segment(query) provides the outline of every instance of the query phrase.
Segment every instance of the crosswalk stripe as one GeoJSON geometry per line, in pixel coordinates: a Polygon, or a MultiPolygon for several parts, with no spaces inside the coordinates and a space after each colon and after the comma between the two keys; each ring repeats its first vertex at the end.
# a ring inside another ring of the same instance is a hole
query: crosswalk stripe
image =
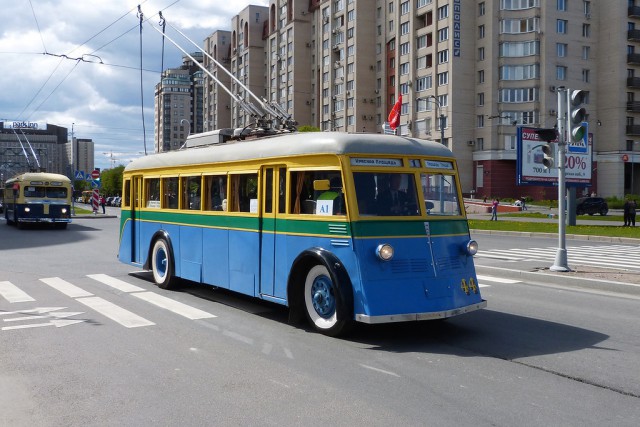
{"type": "Polygon", "coordinates": [[[46,278],[39,280],[64,294],[72,298],[76,298],[83,297],[93,296],[93,294],[82,289],[58,277],[54,277],[50,278],[46,278]]]}
{"type": "Polygon", "coordinates": [[[0,281],[0,295],[4,298],[10,303],[25,302],[36,301],[32,297],[8,281],[0,281]]]}
{"type": "Polygon", "coordinates": [[[86,276],[107,285],[113,288],[127,293],[132,292],[136,292],[145,291],[145,289],[128,283],[114,277],[109,276],[105,274],[92,274],[86,276]]]}
{"type": "Polygon", "coordinates": [[[155,323],[135,314],[100,297],[87,297],[85,298],[78,298],[77,301],[85,305],[125,327],[130,328],[141,327],[155,325],[155,323]]]}
{"type": "Polygon", "coordinates": [[[215,318],[216,316],[167,297],[151,292],[144,292],[140,293],[136,293],[130,294],[136,297],[159,307],[165,309],[192,320],[210,318],[215,318]]]}

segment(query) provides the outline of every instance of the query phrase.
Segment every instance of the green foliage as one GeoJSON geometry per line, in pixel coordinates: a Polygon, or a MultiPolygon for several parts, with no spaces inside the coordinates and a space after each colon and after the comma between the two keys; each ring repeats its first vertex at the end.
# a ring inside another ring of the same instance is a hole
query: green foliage
{"type": "Polygon", "coordinates": [[[101,174],[101,188],[100,193],[108,196],[117,195],[121,195],[122,189],[122,177],[124,168],[123,164],[114,168],[105,170],[101,174]]]}

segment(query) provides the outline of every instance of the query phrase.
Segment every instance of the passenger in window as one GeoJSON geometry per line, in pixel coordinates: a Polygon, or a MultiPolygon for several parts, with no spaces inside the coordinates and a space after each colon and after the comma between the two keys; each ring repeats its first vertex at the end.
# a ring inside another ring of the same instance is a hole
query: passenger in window
{"type": "Polygon", "coordinates": [[[401,188],[402,176],[401,174],[391,174],[385,182],[383,182],[382,191],[379,192],[377,203],[379,215],[403,215],[407,214],[409,198],[406,192],[401,188]]]}
{"type": "Polygon", "coordinates": [[[330,179],[330,188],[319,196],[317,200],[329,200],[333,201],[333,215],[345,215],[344,202],[344,198],[342,190],[342,182],[340,176],[335,176],[330,179]]]}

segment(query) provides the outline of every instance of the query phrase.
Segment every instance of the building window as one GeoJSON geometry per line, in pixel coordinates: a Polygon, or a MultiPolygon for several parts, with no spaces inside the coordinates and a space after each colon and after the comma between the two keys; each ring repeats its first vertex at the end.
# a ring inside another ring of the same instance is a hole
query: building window
{"type": "Polygon", "coordinates": [[[400,13],[401,15],[408,14],[410,11],[410,3],[409,1],[405,1],[400,4],[400,13]]]}
{"type": "Polygon", "coordinates": [[[448,5],[444,5],[444,6],[438,8],[437,11],[437,19],[440,20],[445,19],[449,16],[448,12],[449,8],[448,5]]]}
{"type": "Polygon", "coordinates": [[[566,80],[567,68],[568,67],[562,66],[556,66],[556,79],[559,80],[566,80]]]}
{"type": "Polygon", "coordinates": [[[448,84],[448,72],[442,72],[444,73],[439,73],[437,74],[438,86],[442,86],[448,84]]]}
{"type": "Polygon", "coordinates": [[[558,19],[557,22],[557,33],[562,34],[566,34],[567,32],[568,21],[566,20],[558,19]]]}
{"type": "Polygon", "coordinates": [[[439,51],[438,54],[438,62],[439,64],[446,63],[449,61],[449,53],[448,49],[444,49],[446,50],[439,51]]]}
{"type": "Polygon", "coordinates": [[[530,56],[539,54],[539,41],[529,41],[527,42],[506,42],[500,44],[500,57],[519,57],[530,56]]]}
{"type": "Polygon", "coordinates": [[[486,6],[484,1],[478,4],[478,16],[484,16],[486,11],[486,6]]]}
{"type": "Polygon", "coordinates": [[[484,93],[482,92],[477,94],[477,106],[484,106],[484,93]]]}
{"type": "Polygon", "coordinates": [[[567,11],[566,0],[557,0],[557,10],[560,11],[567,11]]]}
{"type": "Polygon", "coordinates": [[[485,37],[485,25],[479,25],[478,28],[478,38],[481,39],[485,37]]]}
{"type": "Polygon", "coordinates": [[[483,128],[484,126],[484,115],[477,115],[477,127],[479,128],[483,128]]]}
{"type": "Polygon", "coordinates": [[[567,55],[568,44],[564,43],[558,43],[556,44],[557,52],[557,56],[560,57],[566,57],[567,55]]]}
{"type": "Polygon", "coordinates": [[[418,49],[425,48],[427,45],[427,39],[426,35],[424,35],[416,37],[416,48],[418,49]]]}
{"type": "Polygon", "coordinates": [[[410,29],[410,25],[409,22],[405,22],[401,24],[400,29],[400,35],[404,35],[409,34],[410,29]]]}
{"type": "Polygon", "coordinates": [[[478,47],[478,59],[479,61],[483,61],[485,58],[485,49],[484,47],[480,47],[479,49],[478,47]]]}
{"type": "Polygon", "coordinates": [[[499,68],[499,80],[524,80],[535,79],[539,78],[539,64],[531,64],[529,65],[506,65],[499,68]]]}
{"type": "Polygon", "coordinates": [[[525,19],[506,19],[500,21],[500,34],[515,34],[531,32],[539,30],[539,18],[527,18],[525,19]]]}
{"type": "Polygon", "coordinates": [[[479,70],[477,73],[478,78],[478,82],[479,84],[484,83],[485,79],[484,70],[479,70]]]}
{"type": "Polygon", "coordinates": [[[582,72],[582,81],[586,83],[589,83],[590,79],[590,70],[588,69],[583,69],[582,72]]]}
{"type": "Polygon", "coordinates": [[[410,44],[407,42],[400,44],[400,55],[405,55],[410,53],[410,44]]]}
{"type": "Polygon", "coordinates": [[[439,30],[438,31],[438,42],[442,42],[447,40],[448,38],[448,27],[446,27],[439,30]]]}
{"type": "Polygon", "coordinates": [[[588,46],[583,46],[582,49],[582,59],[585,60],[589,60],[590,58],[590,47],[588,46]]]}
{"type": "Polygon", "coordinates": [[[582,25],[582,36],[586,38],[590,37],[590,24],[585,24],[587,23],[583,24],[582,25]]]}

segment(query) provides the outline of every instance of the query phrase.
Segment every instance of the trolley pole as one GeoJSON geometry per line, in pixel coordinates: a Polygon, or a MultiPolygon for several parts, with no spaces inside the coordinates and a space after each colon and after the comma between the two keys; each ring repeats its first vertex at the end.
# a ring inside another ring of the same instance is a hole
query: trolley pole
{"type": "Polygon", "coordinates": [[[572,271],[568,266],[566,243],[566,223],[565,219],[566,215],[566,194],[565,171],[566,151],[567,143],[568,115],[569,95],[571,91],[563,86],[557,89],[558,132],[559,132],[557,157],[558,175],[558,246],[554,263],[549,269],[553,271],[565,272],[572,271]]]}

